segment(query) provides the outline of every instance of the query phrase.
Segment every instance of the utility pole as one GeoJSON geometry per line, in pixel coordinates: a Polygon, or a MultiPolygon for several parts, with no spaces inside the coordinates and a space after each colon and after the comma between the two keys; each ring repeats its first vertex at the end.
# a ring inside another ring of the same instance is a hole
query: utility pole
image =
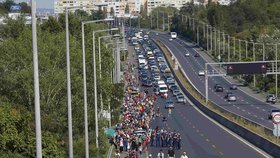
{"type": "Polygon", "coordinates": [[[140,13],[138,16],[138,27],[140,30],[140,13]]]}
{"type": "Polygon", "coordinates": [[[199,47],[199,26],[197,24],[197,44],[199,47]]]}
{"type": "MultiPolygon", "coordinates": [[[[255,52],[255,43],[253,41],[253,60],[256,61],[255,52]]],[[[253,78],[253,86],[256,87],[256,77],[254,73],[253,78]]]]}
{"type": "Polygon", "coordinates": [[[164,15],[164,11],[163,13],[163,31],[165,31],[165,26],[164,15]]]}
{"type": "Polygon", "coordinates": [[[207,33],[205,34],[207,34],[206,39],[207,37],[207,52],[209,55],[209,34],[208,25],[206,24],[207,33]]]}
{"type": "Polygon", "coordinates": [[[151,12],[150,18],[151,30],[153,25],[152,18],[152,14],[151,12]]]}
{"type": "MultiPolygon", "coordinates": [[[[276,72],[278,72],[278,44],[276,42],[275,48],[275,52],[276,62],[276,66],[275,69],[276,67],[275,72],[276,72]]],[[[278,95],[278,77],[277,73],[276,74],[275,79],[276,85],[275,89],[276,93],[275,96],[277,99],[278,95]]]]}
{"type": "Polygon", "coordinates": [[[157,10],[157,29],[159,29],[159,25],[158,27],[159,23],[158,18],[159,20],[158,14],[159,12],[157,10]]]}
{"type": "Polygon", "coordinates": [[[121,70],[120,57],[120,51],[119,44],[117,41],[117,52],[116,50],[117,54],[116,55],[117,59],[116,57],[117,63],[116,61],[117,65],[117,71],[116,69],[117,76],[116,74],[117,83],[120,83],[120,74],[121,70]]]}
{"type": "Polygon", "coordinates": [[[230,36],[228,34],[228,62],[230,62],[230,36]]]}
{"type": "Polygon", "coordinates": [[[248,42],[246,40],[246,55],[245,53],[246,56],[246,60],[248,57],[248,42]]]}

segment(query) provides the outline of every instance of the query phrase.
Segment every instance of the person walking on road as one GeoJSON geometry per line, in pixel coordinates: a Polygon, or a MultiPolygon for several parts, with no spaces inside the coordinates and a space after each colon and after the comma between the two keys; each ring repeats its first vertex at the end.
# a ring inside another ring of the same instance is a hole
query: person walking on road
{"type": "Polygon", "coordinates": [[[168,118],[172,113],[172,109],[170,107],[168,110],[168,118]]]}
{"type": "Polygon", "coordinates": [[[175,153],[173,148],[171,146],[168,151],[168,158],[175,158],[175,153]]]}
{"type": "Polygon", "coordinates": [[[186,152],[183,152],[183,153],[180,158],[188,158],[188,155],[187,157],[186,152]]]}
{"type": "Polygon", "coordinates": [[[161,148],[160,151],[157,155],[157,158],[164,158],[164,154],[161,148]]]}

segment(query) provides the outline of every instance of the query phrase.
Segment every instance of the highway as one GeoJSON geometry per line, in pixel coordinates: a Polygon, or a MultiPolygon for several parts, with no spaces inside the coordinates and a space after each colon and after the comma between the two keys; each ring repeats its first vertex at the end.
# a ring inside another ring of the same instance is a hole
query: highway
{"type": "MultiPolygon", "coordinates": [[[[211,100],[223,108],[253,121],[266,127],[270,129],[273,129],[272,121],[267,119],[268,114],[271,109],[275,109],[274,107],[266,103],[256,99],[247,94],[240,90],[231,90],[237,97],[237,102],[228,102],[224,97],[229,89],[230,83],[223,77],[209,77],[208,84],[209,82],[209,99],[211,100]],[[217,83],[221,84],[224,88],[224,92],[214,92],[214,85],[217,83]]],[[[170,35],[164,34],[160,34],[157,36],[153,36],[154,38],[159,40],[165,44],[172,52],[176,57],[191,81],[202,94],[205,94],[205,80],[204,76],[198,76],[198,70],[204,70],[205,60],[201,57],[193,57],[196,51],[190,46],[178,39],[170,41],[170,35]],[[190,52],[190,57],[185,57],[186,49],[190,52]]]]}
{"type": "MultiPolygon", "coordinates": [[[[237,136],[233,133],[229,131],[213,121],[198,110],[191,102],[187,101],[187,103],[177,103],[175,97],[173,97],[171,92],[168,93],[168,99],[172,99],[175,103],[175,107],[172,111],[171,117],[170,115],[167,120],[167,125],[162,124],[162,116],[168,116],[168,110],[165,109],[164,106],[165,99],[158,97],[157,101],[153,106],[159,106],[161,115],[160,117],[156,117],[151,123],[150,127],[154,129],[157,125],[161,129],[165,129],[168,131],[175,131],[180,133],[182,138],[182,150],[176,150],[176,157],[179,157],[185,150],[189,158],[214,158],[223,157],[227,158],[244,157],[252,158],[265,157],[269,157],[264,153],[256,151],[260,149],[250,147],[247,142],[237,136]]],[[[153,158],[155,158],[160,149],[163,149],[166,158],[167,156],[167,148],[155,147],[149,147],[149,153],[151,153],[153,158]]],[[[152,88],[149,88],[149,93],[152,93],[152,88]]],[[[141,88],[142,90],[147,88],[141,88]]]]}

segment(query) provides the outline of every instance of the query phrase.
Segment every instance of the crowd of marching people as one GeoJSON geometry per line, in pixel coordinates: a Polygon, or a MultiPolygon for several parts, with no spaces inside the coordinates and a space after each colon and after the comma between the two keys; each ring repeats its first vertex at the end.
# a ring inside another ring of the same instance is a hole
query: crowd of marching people
{"type": "Polygon", "coordinates": [[[161,130],[157,127],[153,130],[151,130],[150,144],[151,146],[160,147],[173,147],[173,149],[181,149],[181,138],[180,133],[174,131],[172,132],[168,132],[167,130],[161,129],[161,130]]]}
{"type": "Polygon", "coordinates": [[[150,140],[150,136],[148,131],[151,130],[149,126],[152,116],[153,110],[153,103],[155,100],[153,96],[150,96],[146,93],[139,90],[140,87],[138,87],[135,76],[126,73],[125,78],[127,82],[127,89],[121,110],[121,122],[116,127],[117,133],[113,141],[112,139],[110,143],[114,144],[117,151],[116,153],[116,157],[120,157],[120,153],[125,152],[127,153],[127,157],[132,158],[137,158],[142,155],[142,151],[148,147],[150,140]]]}
{"type": "MultiPolygon", "coordinates": [[[[157,147],[161,148],[159,154],[153,156],[156,158],[164,158],[162,148],[168,148],[168,157],[172,157],[172,153],[175,156],[174,150],[181,150],[181,137],[179,132],[173,131],[168,131],[164,129],[160,129],[157,125],[155,129],[150,129],[150,122],[156,118],[160,116],[159,111],[159,106],[156,111],[154,107],[154,103],[157,99],[157,96],[154,94],[149,94],[148,89],[141,91],[139,84],[136,77],[131,73],[125,73],[126,86],[126,90],[125,95],[121,109],[121,119],[119,124],[117,124],[115,129],[116,131],[115,137],[110,139],[110,143],[115,146],[115,158],[125,157],[128,158],[141,158],[144,153],[142,152],[147,151],[148,147],[157,147]]],[[[128,66],[129,70],[133,72],[133,66],[128,66]]],[[[151,154],[147,157],[152,158],[151,154]]]]}

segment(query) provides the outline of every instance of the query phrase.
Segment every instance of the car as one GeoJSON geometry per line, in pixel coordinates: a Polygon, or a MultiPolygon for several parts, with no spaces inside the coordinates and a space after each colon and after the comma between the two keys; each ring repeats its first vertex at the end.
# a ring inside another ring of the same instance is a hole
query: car
{"type": "Polygon", "coordinates": [[[169,90],[172,86],[176,86],[175,82],[171,83],[169,83],[168,86],[169,90]]]}
{"type": "Polygon", "coordinates": [[[147,79],[148,80],[143,80],[142,82],[142,86],[148,87],[152,87],[153,85],[151,80],[147,79]]]}
{"type": "Polygon", "coordinates": [[[230,92],[227,92],[224,98],[227,99],[228,99],[228,96],[232,94],[233,94],[233,93],[229,91],[230,92]]]}
{"type": "Polygon", "coordinates": [[[159,35],[159,33],[156,33],[156,35],[159,35]]]}
{"type": "Polygon", "coordinates": [[[187,51],[186,50],[185,56],[188,57],[190,56],[190,53],[187,51]]]}
{"type": "Polygon", "coordinates": [[[173,101],[169,99],[170,100],[166,100],[165,103],[165,109],[170,108],[174,108],[175,107],[173,101]]]}
{"type": "Polygon", "coordinates": [[[199,70],[198,75],[201,76],[205,76],[205,71],[203,70],[199,70]]]}
{"type": "Polygon", "coordinates": [[[174,97],[175,96],[177,96],[180,92],[181,94],[180,90],[175,90],[172,92],[174,97]]]}
{"type": "Polygon", "coordinates": [[[160,74],[158,73],[152,73],[152,78],[153,78],[157,81],[161,80],[160,79],[160,74]]]}
{"type": "Polygon", "coordinates": [[[175,81],[173,77],[170,77],[166,79],[166,81],[168,84],[171,83],[175,83],[175,81]]]}
{"type": "Polygon", "coordinates": [[[266,101],[268,103],[270,103],[275,104],[276,102],[276,98],[274,94],[269,94],[268,96],[267,94],[266,101]]]}
{"type": "Polygon", "coordinates": [[[235,84],[231,84],[230,86],[230,90],[237,90],[237,85],[235,84]]]}
{"type": "Polygon", "coordinates": [[[170,38],[169,41],[172,41],[174,39],[170,38]]]}
{"type": "Polygon", "coordinates": [[[173,93],[174,90],[179,90],[178,86],[176,85],[172,85],[171,87],[170,85],[170,89],[173,93]]]}
{"type": "Polygon", "coordinates": [[[181,93],[177,95],[176,96],[177,102],[182,103],[186,102],[185,101],[185,98],[183,94],[181,93]]]}
{"type": "Polygon", "coordinates": [[[216,84],[214,87],[215,92],[223,92],[223,88],[220,84],[216,84]]]}
{"type": "Polygon", "coordinates": [[[228,102],[235,101],[237,100],[237,97],[233,94],[229,94],[227,98],[228,102]]]}
{"type": "Polygon", "coordinates": [[[197,53],[193,56],[196,57],[200,57],[200,55],[201,54],[197,53]]]}
{"type": "Polygon", "coordinates": [[[280,114],[280,109],[273,109],[269,112],[268,117],[268,119],[272,119],[272,116],[273,118],[276,114],[280,114]]]}

